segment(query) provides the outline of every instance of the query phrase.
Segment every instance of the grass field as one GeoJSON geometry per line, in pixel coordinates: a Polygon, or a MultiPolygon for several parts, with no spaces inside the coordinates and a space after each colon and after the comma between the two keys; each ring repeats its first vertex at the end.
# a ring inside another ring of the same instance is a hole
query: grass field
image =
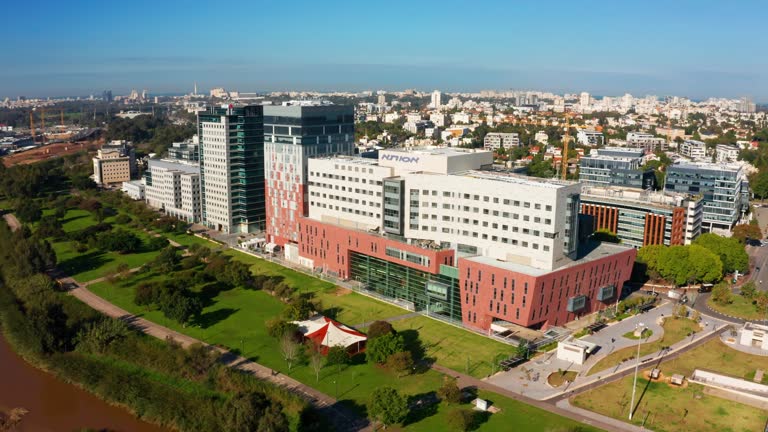
{"type": "Polygon", "coordinates": [[[711,296],[707,301],[707,306],[716,311],[727,315],[737,317],[748,320],[765,320],[768,316],[768,311],[759,312],[753,303],[748,299],[740,295],[734,295],[732,303],[725,305],[721,305],[712,301],[711,296]]]}
{"type": "Polygon", "coordinates": [[[558,387],[564,384],[566,381],[573,382],[577,376],[577,372],[573,371],[564,371],[562,372],[554,372],[550,374],[547,378],[547,383],[553,387],[558,387]]]}
{"type": "MultiPolygon", "coordinates": [[[[671,386],[665,382],[649,382],[646,378],[638,377],[637,392],[639,399],[632,423],[639,425],[646,419],[645,427],[660,432],[712,431],[725,432],[753,432],[761,430],[765,425],[768,416],[763,410],[706,394],[703,387],[696,384],[689,384],[684,388],[671,386]]],[[[621,420],[626,422],[630,407],[633,379],[631,375],[620,380],[587,392],[574,398],[572,402],[577,406],[621,420]]],[[[662,364],[662,372],[668,375],[669,368],[662,364]]]]}
{"type": "Polygon", "coordinates": [[[664,363],[665,367],[672,373],[677,373],[686,376],[690,376],[696,368],[701,368],[751,380],[757,368],[762,369],[768,372],[768,357],[752,355],[738,351],[729,347],[718,339],[713,339],[701,346],[674,359],[664,363]]]}
{"type": "MultiPolygon", "coordinates": [[[[641,344],[640,349],[640,356],[647,355],[659,351],[664,347],[669,346],[682,340],[692,331],[697,331],[701,328],[691,320],[671,317],[665,320],[663,325],[664,333],[660,339],[654,342],[641,344]]],[[[625,359],[631,359],[637,357],[637,349],[634,345],[616,351],[603,358],[592,366],[586,375],[590,375],[599,372],[617,365],[625,359]]],[[[648,338],[648,331],[643,336],[648,338]]]]}
{"type": "Polygon", "coordinates": [[[422,316],[392,322],[395,329],[399,331],[414,330],[418,331],[426,356],[435,359],[438,364],[480,378],[487,376],[494,372],[494,365],[513,354],[516,348],[456,327],[422,316]]]}
{"type": "MultiPolygon", "coordinates": [[[[596,428],[576,422],[566,418],[556,416],[544,410],[513,400],[499,397],[497,394],[480,391],[477,396],[487,400],[502,411],[498,413],[486,415],[477,430],[491,432],[506,432],[510,431],[533,432],[599,432],[596,428]]],[[[455,406],[440,404],[436,414],[425,418],[417,423],[405,426],[405,430],[422,432],[445,431],[456,430],[447,421],[447,413],[455,406]]]]}

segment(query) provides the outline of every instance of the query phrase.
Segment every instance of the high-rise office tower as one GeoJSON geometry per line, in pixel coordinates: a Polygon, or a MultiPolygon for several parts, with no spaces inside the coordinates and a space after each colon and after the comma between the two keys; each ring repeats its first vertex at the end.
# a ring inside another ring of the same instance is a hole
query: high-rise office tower
{"type": "Polygon", "coordinates": [[[353,106],[325,105],[314,102],[288,102],[280,106],[264,106],[265,161],[267,241],[279,246],[298,241],[298,217],[307,215],[308,203],[307,181],[308,175],[308,158],[335,155],[351,155],[354,151],[354,110],[353,106]]]}
{"type": "Polygon", "coordinates": [[[208,111],[198,113],[198,126],[202,215],[203,225],[226,233],[255,232],[264,228],[265,209],[264,204],[264,152],[263,107],[258,105],[241,107],[226,105],[219,108],[213,107],[208,111]]]}

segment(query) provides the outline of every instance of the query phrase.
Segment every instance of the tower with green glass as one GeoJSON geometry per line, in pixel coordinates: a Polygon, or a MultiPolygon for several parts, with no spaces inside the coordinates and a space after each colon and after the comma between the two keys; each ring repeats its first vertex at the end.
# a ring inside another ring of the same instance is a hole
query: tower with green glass
{"type": "Polygon", "coordinates": [[[198,114],[198,133],[200,140],[200,154],[202,221],[205,226],[227,233],[257,232],[264,229],[265,213],[263,113],[263,107],[258,105],[240,107],[226,106],[214,107],[198,114]]]}

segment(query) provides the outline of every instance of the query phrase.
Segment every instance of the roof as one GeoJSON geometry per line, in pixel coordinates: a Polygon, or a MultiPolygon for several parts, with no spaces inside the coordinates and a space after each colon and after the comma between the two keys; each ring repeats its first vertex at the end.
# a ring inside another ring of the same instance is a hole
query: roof
{"type": "Polygon", "coordinates": [[[483,179],[528,186],[541,187],[552,189],[558,189],[571,186],[578,185],[578,182],[550,179],[530,177],[512,173],[505,171],[477,170],[470,170],[450,174],[455,175],[479,179],[483,179]]]}
{"type": "Polygon", "coordinates": [[[316,315],[307,320],[294,322],[299,326],[299,331],[307,338],[313,340],[316,344],[328,347],[338,346],[346,348],[359,342],[367,340],[366,335],[327,317],[320,315],[316,315]]]}

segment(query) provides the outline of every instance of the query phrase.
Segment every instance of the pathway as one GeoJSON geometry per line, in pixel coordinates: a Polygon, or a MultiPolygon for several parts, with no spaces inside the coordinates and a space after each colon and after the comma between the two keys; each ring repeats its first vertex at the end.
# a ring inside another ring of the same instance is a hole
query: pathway
{"type": "Polygon", "coordinates": [[[362,431],[371,430],[367,421],[345,407],[337,404],[337,400],[313,388],[303,384],[292,378],[276,372],[271,369],[222,348],[209,345],[202,341],[175,331],[130,313],[101,298],[87,289],[87,285],[96,282],[92,281],[85,284],[80,284],[70,277],[63,277],[58,280],[66,286],[75,286],[68,293],[106,315],[122,320],[141,331],[161,340],[171,339],[179,343],[184,347],[194,344],[199,344],[212,347],[222,353],[222,362],[228,366],[252,374],[258,378],[288,389],[298,394],[317,408],[319,412],[324,413],[334,424],[339,431],[362,431]]]}

